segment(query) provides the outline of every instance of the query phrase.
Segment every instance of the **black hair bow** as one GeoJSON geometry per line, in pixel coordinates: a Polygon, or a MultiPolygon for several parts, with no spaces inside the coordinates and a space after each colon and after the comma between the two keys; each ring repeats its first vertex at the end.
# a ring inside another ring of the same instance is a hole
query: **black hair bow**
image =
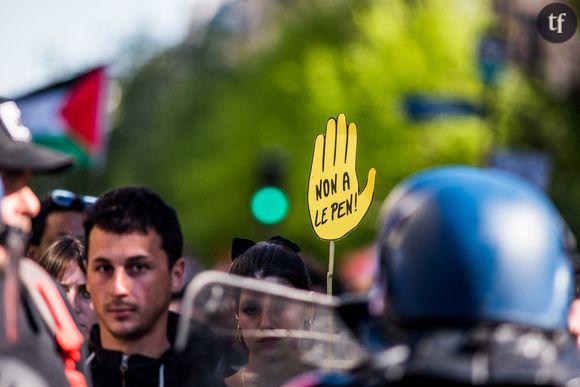
{"type": "MultiPolygon", "coordinates": [[[[249,239],[234,237],[232,241],[231,253],[231,257],[232,261],[234,260],[256,244],[257,243],[249,239]]],[[[264,240],[269,243],[279,244],[284,246],[288,248],[295,253],[299,253],[301,249],[297,244],[281,236],[277,235],[264,240]]]]}

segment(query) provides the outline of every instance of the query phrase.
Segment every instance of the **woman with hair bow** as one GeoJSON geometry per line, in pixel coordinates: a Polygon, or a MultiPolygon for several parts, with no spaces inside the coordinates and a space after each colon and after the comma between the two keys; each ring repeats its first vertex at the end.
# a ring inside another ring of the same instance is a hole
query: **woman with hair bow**
{"type": "MultiPolygon", "coordinates": [[[[309,329],[312,321],[312,310],[304,304],[290,302],[275,296],[260,294],[247,290],[242,290],[237,300],[236,317],[239,345],[247,352],[247,364],[225,379],[225,383],[230,387],[270,386],[279,385],[292,377],[305,371],[305,366],[300,361],[300,332],[309,329]],[[298,332],[298,334],[283,335],[279,332],[298,332]]],[[[299,253],[300,248],[293,242],[280,236],[276,236],[257,243],[246,239],[234,238],[232,245],[232,262],[229,270],[230,274],[258,279],[280,285],[310,291],[311,285],[310,275],[299,253]]]]}

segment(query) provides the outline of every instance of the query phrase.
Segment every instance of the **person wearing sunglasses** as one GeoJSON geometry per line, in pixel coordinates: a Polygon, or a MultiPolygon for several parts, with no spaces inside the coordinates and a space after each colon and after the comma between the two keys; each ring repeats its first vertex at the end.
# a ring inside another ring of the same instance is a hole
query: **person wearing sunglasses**
{"type": "Polygon", "coordinates": [[[56,189],[47,193],[41,202],[40,210],[37,216],[32,219],[32,233],[27,250],[27,256],[33,259],[38,260],[52,242],[57,238],[62,235],[82,236],[84,232],[82,224],[83,211],[96,202],[97,198],[92,196],[80,195],[73,192],[61,189],[56,189]]]}

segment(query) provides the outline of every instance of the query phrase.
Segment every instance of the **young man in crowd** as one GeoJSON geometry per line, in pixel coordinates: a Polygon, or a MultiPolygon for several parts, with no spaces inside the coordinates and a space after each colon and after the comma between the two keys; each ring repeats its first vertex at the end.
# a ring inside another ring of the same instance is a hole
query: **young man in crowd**
{"type": "Polygon", "coordinates": [[[175,210],[166,204],[157,194],[146,188],[126,187],[111,190],[99,198],[95,205],[87,209],[84,225],[87,248],[87,284],[99,321],[91,333],[91,353],[89,361],[95,387],[134,386],[214,386],[222,383],[213,375],[219,354],[207,328],[192,326],[193,336],[186,350],[177,354],[172,348],[177,328],[178,316],[168,310],[172,293],[179,289],[184,275],[183,237],[175,210]]]}

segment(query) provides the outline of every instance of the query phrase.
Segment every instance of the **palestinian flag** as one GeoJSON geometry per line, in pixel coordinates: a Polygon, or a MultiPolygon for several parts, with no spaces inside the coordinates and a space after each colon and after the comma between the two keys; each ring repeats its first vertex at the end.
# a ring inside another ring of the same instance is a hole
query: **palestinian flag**
{"type": "Polygon", "coordinates": [[[74,156],[79,166],[92,166],[104,163],[105,153],[105,139],[107,120],[106,113],[107,79],[105,67],[99,67],[74,78],[60,82],[14,99],[21,110],[23,123],[29,128],[35,142],[74,156]]]}

